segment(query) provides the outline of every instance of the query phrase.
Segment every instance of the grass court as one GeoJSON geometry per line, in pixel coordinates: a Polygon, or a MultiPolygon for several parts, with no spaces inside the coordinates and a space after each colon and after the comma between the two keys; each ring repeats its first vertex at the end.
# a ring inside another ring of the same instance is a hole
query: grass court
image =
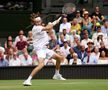
{"type": "Polygon", "coordinates": [[[0,90],[108,90],[108,79],[71,79],[63,81],[56,80],[42,79],[33,79],[32,82],[32,86],[23,86],[22,84],[24,80],[0,80],[0,90]]]}

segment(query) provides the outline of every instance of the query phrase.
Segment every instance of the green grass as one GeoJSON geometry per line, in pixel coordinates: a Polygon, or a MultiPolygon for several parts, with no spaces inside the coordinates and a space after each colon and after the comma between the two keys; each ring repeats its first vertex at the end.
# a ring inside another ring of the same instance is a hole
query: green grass
{"type": "Polygon", "coordinates": [[[32,80],[32,86],[24,86],[22,85],[23,81],[24,80],[0,80],[0,90],[108,90],[108,79],[104,80],[106,79],[101,80],[103,79],[73,79],[64,81],[52,80],[48,80],[44,79],[46,80],[42,80],[36,79],[38,80],[32,80]]]}

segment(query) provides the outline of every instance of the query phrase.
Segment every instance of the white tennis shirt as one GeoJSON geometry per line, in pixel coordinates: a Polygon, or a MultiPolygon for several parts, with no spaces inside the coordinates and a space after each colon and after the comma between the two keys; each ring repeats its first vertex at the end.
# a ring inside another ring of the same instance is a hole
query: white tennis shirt
{"type": "Polygon", "coordinates": [[[33,37],[33,45],[35,50],[40,50],[41,49],[48,44],[49,39],[48,35],[46,31],[43,31],[43,26],[36,26],[34,25],[32,29],[33,37]]]}

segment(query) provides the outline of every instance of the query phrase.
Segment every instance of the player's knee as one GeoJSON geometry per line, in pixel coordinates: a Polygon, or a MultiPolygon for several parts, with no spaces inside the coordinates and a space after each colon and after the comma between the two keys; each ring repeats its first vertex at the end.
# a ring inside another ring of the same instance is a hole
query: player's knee
{"type": "Polygon", "coordinates": [[[45,65],[42,64],[38,65],[38,69],[41,70],[44,66],[45,65]]]}
{"type": "Polygon", "coordinates": [[[39,65],[42,67],[44,67],[44,63],[43,62],[39,65]]]}
{"type": "Polygon", "coordinates": [[[59,59],[60,61],[64,61],[64,57],[62,56],[60,56],[59,59]]]}
{"type": "Polygon", "coordinates": [[[58,54],[55,54],[53,58],[57,60],[57,61],[61,61],[60,62],[64,60],[64,57],[58,54]]]}
{"type": "Polygon", "coordinates": [[[44,65],[44,59],[42,58],[38,58],[39,64],[38,62],[38,66],[39,66],[43,67],[44,65]]]}

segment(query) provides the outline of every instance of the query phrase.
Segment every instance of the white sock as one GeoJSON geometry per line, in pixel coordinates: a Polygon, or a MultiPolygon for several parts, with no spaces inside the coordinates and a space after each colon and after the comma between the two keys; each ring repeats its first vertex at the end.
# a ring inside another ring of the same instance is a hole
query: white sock
{"type": "Polygon", "coordinates": [[[55,70],[55,74],[58,75],[59,74],[59,70],[55,70]]]}
{"type": "Polygon", "coordinates": [[[30,75],[27,80],[31,81],[32,77],[31,75],[30,75]]]}

